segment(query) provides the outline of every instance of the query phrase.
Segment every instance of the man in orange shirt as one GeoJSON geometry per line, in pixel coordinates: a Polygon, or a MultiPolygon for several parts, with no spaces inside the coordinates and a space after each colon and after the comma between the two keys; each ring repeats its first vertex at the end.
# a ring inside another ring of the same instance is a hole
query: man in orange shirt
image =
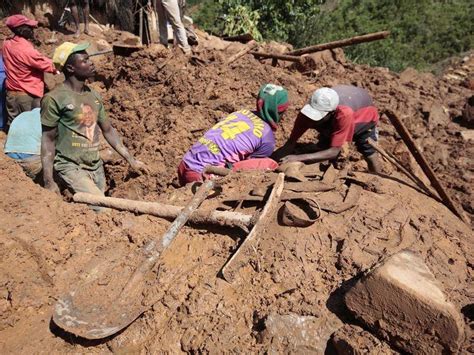
{"type": "Polygon", "coordinates": [[[32,42],[34,38],[34,28],[38,25],[37,21],[29,19],[22,15],[13,15],[8,18],[6,22],[7,27],[13,32],[14,36],[5,40],[3,46],[3,56],[6,72],[6,104],[8,120],[7,121],[7,129],[15,117],[21,113],[27,111],[31,111],[34,105],[34,101],[39,101],[44,93],[44,72],[56,73],[56,70],[51,59],[43,55],[35,49],[32,42]]]}

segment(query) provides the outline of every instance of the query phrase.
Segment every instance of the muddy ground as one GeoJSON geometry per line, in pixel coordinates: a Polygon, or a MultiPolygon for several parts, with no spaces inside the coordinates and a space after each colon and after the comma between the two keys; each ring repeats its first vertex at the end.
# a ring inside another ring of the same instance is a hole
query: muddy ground
{"type": "MultiPolygon", "coordinates": [[[[300,351],[266,336],[263,325],[270,314],[292,314],[318,317],[324,329],[334,330],[346,323],[356,323],[341,303],[341,296],[363,272],[385,257],[407,248],[419,253],[444,288],[447,297],[465,316],[467,336],[460,351],[469,352],[472,320],[472,274],[472,231],[441,204],[419,192],[387,163],[384,168],[387,177],[377,177],[364,173],[365,163],[352,147],[338,163],[339,169],[347,168],[364,189],[357,207],[341,214],[323,213],[315,224],[307,228],[284,227],[275,216],[264,234],[260,236],[247,266],[240,271],[234,283],[227,283],[217,274],[245,234],[242,230],[203,226],[185,227],[155,269],[144,297],[151,309],[116,337],[94,342],[84,340],[63,332],[50,322],[53,303],[60,295],[81,285],[95,266],[104,271],[107,281],[98,285],[96,299],[111,303],[118,284],[141,261],[143,244],[164,234],[169,223],[159,218],[116,211],[96,214],[84,206],[68,203],[31,182],[13,162],[0,155],[0,185],[6,190],[0,204],[0,285],[0,349],[1,353],[64,352],[232,352],[263,352],[300,351]]],[[[403,119],[452,196],[472,219],[473,141],[464,139],[460,132],[468,130],[460,118],[465,99],[474,93],[465,80],[472,76],[473,55],[461,61],[442,78],[408,69],[401,74],[346,62],[341,51],[317,55],[316,66],[303,68],[271,65],[246,56],[229,66],[222,62],[240,46],[233,44],[225,50],[216,48],[230,45],[211,38],[201,42],[191,59],[157,45],[124,58],[107,56],[95,59],[100,73],[93,85],[102,95],[111,118],[130,150],[150,167],[152,174],[139,176],[131,172],[123,161],[113,156],[106,164],[109,196],[182,204],[192,195],[188,189],[173,187],[177,167],[183,154],[209,127],[226,114],[242,108],[253,108],[258,87],[265,82],[276,83],[288,88],[292,105],[277,133],[278,144],[282,144],[291,130],[294,118],[313,90],[323,85],[354,84],[368,88],[380,110],[391,108],[403,119]]],[[[382,145],[423,178],[387,119],[383,114],[380,132],[382,145]]],[[[253,174],[225,178],[224,195],[242,194],[257,186],[266,186],[275,174],[253,174]]],[[[319,197],[340,204],[348,182],[342,178],[335,193],[319,197]]],[[[323,352],[331,334],[329,330],[310,351],[323,352]]],[[[216,209],[218,198],[204,202],[203,209],[216,209]]],[[[259,205],[243,205],[240,212],[253,213],[259,205]]],[[[40,40],[44,42],[52,33],[40,28],[40,40]]],[[[50,55],[54,46],[43,43],[42,50],[50,55]]],[[[309,132],[302,143],[312,143],[315,137],[309,132]]],[[[60,40],[73,38],[59,34],[60,40]]]]}

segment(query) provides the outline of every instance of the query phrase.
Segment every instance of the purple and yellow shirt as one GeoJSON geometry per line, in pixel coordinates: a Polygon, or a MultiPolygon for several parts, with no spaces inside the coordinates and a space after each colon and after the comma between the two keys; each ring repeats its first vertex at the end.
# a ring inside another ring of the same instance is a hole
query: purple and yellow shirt
{"type": "Polygon", "coordinates": [[[241,110],[231,114],[216,124],[201,137],[190,149],[184,156],[183,160],[189,169],[201,173],[207,165],[218,166],[225,166],[229,163],[232,164],[250,158],[263,158],[268,157],[273,153],[275,146],[275,139],[274,134],[269,124],[264,121],[251,111],[247,110],[241,110]]]}

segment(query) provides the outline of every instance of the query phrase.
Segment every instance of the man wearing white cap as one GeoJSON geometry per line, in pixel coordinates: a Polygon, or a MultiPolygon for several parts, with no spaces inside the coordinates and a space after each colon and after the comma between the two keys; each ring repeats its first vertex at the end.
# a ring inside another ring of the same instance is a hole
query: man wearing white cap
{"type": "Polygon", "coordinates": [[[368,137],[377,142],[377,126],[379,119],[379,114],[368,92],[364,89],[349,85],[339,85],[332,88],[323,87],[315,91],[310,99],[309,103],[304,106],[297,117],[291,134],[287,142],[276,154],[281,156],[293,152],[299,138],[309,129],[315,129],[320,133],[318,145],[320,150],[309,154],[289,155],[282,158],[281,163],[298,161],[312,163],[335,159],[339,154],[343,145],[347,142],[353,141],[359,151],[364,157],[368,164],[369,171],[377,173],[381,170],[376,151],[368,142],[368,137]]]}

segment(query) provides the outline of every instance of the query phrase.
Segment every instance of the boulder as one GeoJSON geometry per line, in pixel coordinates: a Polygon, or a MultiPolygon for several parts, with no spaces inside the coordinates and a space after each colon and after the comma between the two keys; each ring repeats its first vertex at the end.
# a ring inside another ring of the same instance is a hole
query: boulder
{"type": "Polygon", "coordinates": [[[346,324],[332,335],[332,343],[337,354],[340,355],[360,355],[365,354],[388,355],[399,354],[390,348],[387,344],[381,341],[370,333],[359,327],[354,325],[346,324]]]}
{"type": "Polygon", "coordinates": [[[300,316],[296,314],[288,314],[284,315],[270,314],[265,321],[265,329],[261,335],[261,342],[269,344],[268,354],[273,354],[288,353],[323,354],[331,335],[342,326],[342,322],[333,313],[329,313],[320,317],[308,316],[300,316]]]}
{"type": "Polygon", "coordinates": [[[460,134],[463,140],[467,142],[467,141],[474,140],[474,130],[464,130],[466,131],[461,131],[460,134]]]}
{"type": "Polygon", "coordinates": [[[474,126],[474,95],[472,96],[466,100],[466,103],[463,109],[462,115],[462,119],[466,125],[470,126],[474,126]]]}
{"type": "Polygon", "coordinates": [[[450,122],[449,111],[440,104],[435,102],[429,103],[423,105],[422,109],[422,113],[424,117],[428,122],[429,129],[432,130],[439,126],[445,127],[450,122]]]}
{"type": "Polygon", "coordinates": [[[408,353],[456,353],[463,339],[464,331],[464,324],[460,314],[452,303],[448,302],[440,286],[429,269],[417,255],[409,251],[403,251],[388,258],[365,276],[346,294],[345,301],[348,308],[356,317],[381,338],[388,341],[392,346],[408,353]]]}

